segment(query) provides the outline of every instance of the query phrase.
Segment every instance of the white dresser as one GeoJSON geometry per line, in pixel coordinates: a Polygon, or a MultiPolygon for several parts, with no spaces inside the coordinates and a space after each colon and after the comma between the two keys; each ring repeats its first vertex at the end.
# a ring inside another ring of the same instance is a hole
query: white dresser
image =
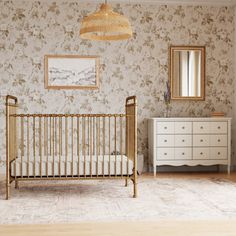
{"type": "Polygon", "coordinates": [[[149,163],[153,166],[154,174],[156,176],[156,167],[164,165],[178,166],[185,165],[193,166],[200,165],[228,165],[228,173],[230,173],[231,149],[231,118],[186,118],[179,118],[152,118],[148,120],[148,134],[149,156],[149,163]]]}

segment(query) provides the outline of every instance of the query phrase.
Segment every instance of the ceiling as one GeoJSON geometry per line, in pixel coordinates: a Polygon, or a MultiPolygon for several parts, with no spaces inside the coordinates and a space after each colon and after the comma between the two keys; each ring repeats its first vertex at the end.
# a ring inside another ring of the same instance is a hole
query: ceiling
{"type": "MultiPolygon", "coordinates": [[[[162,4],[174,4],[193,5],[213,5],[232,6],[236,6],[236,0],[107,0],[107,2],[130,3],[143,3],[162,4]]],[[[89,2],[102,3],[106,1],[104,0],[54,0],[57,1],[65,1],[72,2],[72,1],[89,2]]],[[[42,2],[45,1],[49,1],[47,0],[38,0],[42,2]]],[[[26,0],[29,1],[36,1],[34,0],[26,0]]],[[[12,0],[15,1],[19,1],[17,0],[12,0]]]]}
{"type": "MultiPolygon", "coordinates": [[[[148,3],[165,4],[180,4],[199,5],[236,5],[236,0],[108,0],[108,2],[112,2],[129,3],[148,3]]],[[[105,1],[103,0],[86,0],[86,2],[96,2],[101,3],[105,1]]]]}

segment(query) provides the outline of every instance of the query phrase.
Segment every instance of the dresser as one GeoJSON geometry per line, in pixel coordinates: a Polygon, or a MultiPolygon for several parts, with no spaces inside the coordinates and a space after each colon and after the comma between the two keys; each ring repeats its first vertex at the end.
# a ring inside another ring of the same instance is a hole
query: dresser
{"type": "Polygon", "coordinates": [[[148,135],[149,157],[149,163],[153,168],[154,175],[156,175],[156,167],[164,165],[179,166],[186,165],[190,166],[203,165],[205,166],[210,165],[227,165],[228,174],[230,173],[231,151],[231,118],[221,117],[223,118],[211,118],[213,117],[205,118],[179,118],[152,118],[148,120],[148,135]]]}

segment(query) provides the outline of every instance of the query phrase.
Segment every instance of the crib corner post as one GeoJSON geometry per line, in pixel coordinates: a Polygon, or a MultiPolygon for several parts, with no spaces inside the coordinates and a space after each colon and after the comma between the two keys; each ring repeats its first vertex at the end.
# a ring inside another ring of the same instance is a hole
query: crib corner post
{"type": "Polygon", "coordinates": [[[10,163],[12,155],[12,148],[9,146],[12,146],[12,136],[11,138],[12,134],[10,131],[12,127],[10,127],[10,115],[17,112],[16,111],[17,103],[18,101],[16,97],[9,95],[7,95],[6,98],[6,199],[7,201],[10,197],[10,163]],[[14,102],[14,104],[9,101],[13,100],[14,102]]]}

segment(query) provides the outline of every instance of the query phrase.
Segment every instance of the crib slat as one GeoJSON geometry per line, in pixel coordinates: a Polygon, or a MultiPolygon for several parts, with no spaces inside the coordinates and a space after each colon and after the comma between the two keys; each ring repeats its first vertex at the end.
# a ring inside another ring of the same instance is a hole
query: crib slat
{"type": "Polygon", "coordinates": [[[44,142],[43,146],[44,148],[43,147],[44,156],[46,156],[46,145],[47,141],[46,136],[46,117],[44,117],[43,120],[43,136],[44,142]]]}
{"type": "Polygon", "coordinates": [[[50,150],[49,155],[52,156],[52,117],[50,117],[50,127],[49,125],[50,133],[50,141],[49,139],[50,150]]]}
{"type": "Polygon", "coordinates": [[[29,136],[30,138],[29,129],[29,117],[27,117],[27,174],[29,178],[29,161],[30,151],[29,136]]]}
{"type": "Polygon", "coordinates": [[[34,161],[33,174],[35,178],[36,176],[36,138],[35,135],[36,137],[35,127],[36,129],[35,124],[35,117],[33,117],[33,151],[34,161]]]}
{"type": "Polygon", "coordinates": [[[55,136],[54,134],[55,130],[54,132],[55,126],[54,127],[55,122],[55,118],[53,116],[52,121],[52,156],[53,160],[52,167],[52,174],[54,178],[55,174],[55,155],[54,157],[55,153],[55,136]]]}
{"type": "Polygon", "coordinates": [[[73,136],[74,138],[74,132],[73,121],[73,117],[71,117],[71,154],[72,158],[71,169],[71,174],[73,178],[74,163],[73,146],[74,142],[73,138],[74,140],[73,136]]]}
{"type": "Polygon", "coordinates": [[[68,157],[68,122],[67,118],[69,117],[65,117],[65,175],[67,178],[67,162],[68,160],[67,161],[68,157]]]}
{"type": "Polygon", "coordinates": [[[62,148],[62,117],[60,117],[59,120],[59,175],[61,178],[61,162],[62,148]]]}
{"type": "Polygon", "coordinates": [[[106,135],[105,137],[106,130],[105,125],[106,124],[105,115],[103,118],[103,163],[102,161],[103,165],[102,170],[103,176],[104,178],[105,172],[105,152],[106,148],[105,144],[106,138],[105,139],[106,135]]]}
{"type": "MultiPolygon", "coordinates": [[[[16,134],[17,130],[16,132],[17,126],[16,119],[17,119],[16,117],[12,117],[13,121],[13,148],[14,152],[13,150],[14,155],[15,165],[15,171],[14,169],[15,175],[15,183],[16,181],[16,168],[17,152],[17,132],[16,134]]],[[[12,108],[13,112],[14,114],[15,112],[15,108],[12,108]]]]}
{"type": "MultiPolygon", "coordinates": [[[[52,141],[50,141],[51,139],[51,134],[50,136],[51,131],[49,133],[48,130],[48,126],[51,124],[51,117],[49,118],[47,117],[46,120],[46,143],[47,141],[46,146],[46,153],[47,157],[46,166],[46,174],[48,178],[49,166],[49,149],[48,151],[49,147],[51,151],[51,148],[50,148],[48,143],[52,141]],[[48,135],[50,135],[49,140],[48,139],[48,135]],[[49,119],[50,119],[49,121],[48,119],[49,119]]],[[[50,131],[52,129],[50,128],[51,126],[49,127],[50,131]]]]}
{"type": "Polygon", "coordinates": [[[95,118],[94,116],[92,121],[93,123],[93,157],[95,154],[95,149],[96,151],[95,142],[95,129],[96,127],[95,118]]]}
{"type": "MultiPolygon", "coordinates": [[[[43,133],[44,143],[43,145],[44,157],[48,156],[47,155],[47,139],[48,141],[47,136],[47,119],[48,118],[44,117],[43,122],[43,133]]],[[[47,173],[47,169],[46,167],[46,171],[47,173]]]]}
{"type": "Polygon", "coordinates": [[[109,177],[110,175],[110,171],[111,157],[110,155],[111,151],[111,147],[110,149],[111,143],[111,139],[110,141],[111,135],[111,118],[109,115],[109,135],[108,136],[109,142],[108,146],[109,145],[108,149],[109,155],[109,161],[108,165],[109,164],[108,169],[109,177]]]}
{"type": "Polygon", "coordinates": [[[57,157],[58,153],[58,149],[57,134],[57,117],[54,118],[55,124],[55,131],[54,129],[55,135],[54,133],[55,137],[54,139],[55,143],[54,145],[55,151],[54,149],[55,157],[57,157]]]}
{"type": "MultiPolygon", "coordinates": [[[[96,128],[95,117],[93,117],[93,137],[92,135],[93,141],[93,158],[95,163],[96,163],[95,154],[96,148],[96,144],[95,133],[96,135],[95,130],[96,128]]],[[[95,172],[96,170],[96,165],[95,167],[95,172]]]]}
{"type": "Polygon", "coordinates": [[[21,174],[21,177],[23,177],[23,163],[24,149],[24,117],[21,117],[21,172],[20,170],[21,174]]]}
{"type": "Polygon", "coordinates": [[[96,134],[97,139],[95,140],[97,140],[96,153],[96,161],[97,159],[96,166],[96,174],[98,177],[98,167],[99,161],[98,157],[100,156],[100,118],[98,117],[96,117],[96,131],[97,129],[96,134]]]}
{"type": "Polygon", "coordinates": [[[92,118],[90,116],[89,121],[90,130],[89,131],[90,135],[89,148],[90,162],[90,175],[92,178],[92,156],[93,146],[92,133],[93,129],[92,125],[93,126],[92,122],[92,118]]]}
{"type": "Polygon", "coordinates": [[[122,121],[122,117],[120,117],[120,148],[121,162],[121,177],[123,177],[123,128],[122,121]]]}
{"type": "Polygon", "coordinates": [[[77,118],[77,154],[78,162],[77,166],[78,164],[77,169],[78,167],[77,173],[79,177],[80,175],[80,120],[78,116],[77,118]]]}
{"type": "Polygon", "coordinates": [[[40,177],[42,177],[42,144],[41,129],[41,117],[39,117],[39,149],[40,163],[40,177]]]}
{"type": "Polygon", "coordinates": [[[128,130],[129,126],[129,117],[126,117],[126,138],[127,142],[126,145],[126,149],[127,163],[127,170],[126,174],[128,177],[129,173],[129,158],[128,160],[129,154],[129,134],[128,130]]]}
{"type": "Polygon", "coordinates": [[[116,122],[117,124],[116,115],[114,118],[114,144],[115,158],[115,169],[114,173],[115,171],[115,176],[117,176],[117,136],[116,131],[117,133],[116,122]]]}
{"type": "Polygon", "coordinates": [[[85,144],[86,146],[85,142],[86,138],[85,140],[86,136],[85,138],[86,124],[86,120],[84,116],[83,118],[83,122],[82,124],[83,126],[82,137],[83,135],[82,140],[83,153],[84,159],[84,175],[86,178],[85,172],[86,174],[86,148],[85,144]]]}

